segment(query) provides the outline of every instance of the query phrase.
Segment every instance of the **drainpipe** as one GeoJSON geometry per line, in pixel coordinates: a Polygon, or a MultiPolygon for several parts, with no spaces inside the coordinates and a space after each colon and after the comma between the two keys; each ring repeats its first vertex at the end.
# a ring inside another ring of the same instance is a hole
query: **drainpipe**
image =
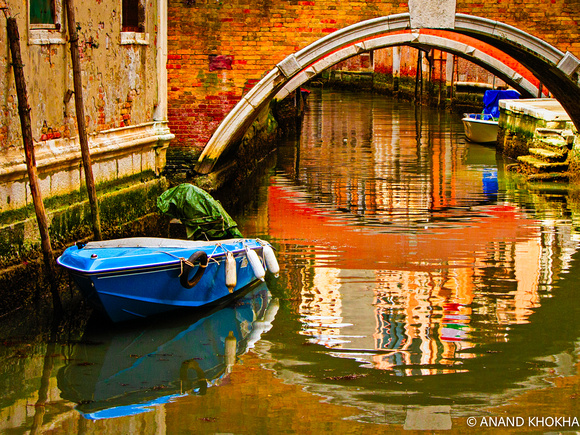
{"type": "Polygon", "coordinates": [[[454,82],[453,84],[454,66],[454,57],[452,53],[447,53],[446,66],[446,78],[447,98],[452,99],[453,95],[453,88],[454,82]]]}
{"type": "Polygon", "coordinates": [[[422,50],[418,48],[417,53],[416,79],[415,82],[415,104],[421,104],[422,102],[423,81],[422,58],[422,50]]]}
{"type": "Polygon", "coordinates": [[[157,16],[156,53],[157,75],[157,104],[153,114],[154,128],[157,135],[157,144],[154,148],[155,152],[155,172],[157,176],[161,175],[166,163],[166,153],[170,140],[174,138],[167,125],[167,110],[168,106],[167,87],[167,71],[166,67],[167,61],[167,46],[168,42],[167,33],[167,0],[157,0],[157,16]]]}
{"type": "Polygon", "coordinates": [[[393,90],[398,96],[400,77],[400,70],[401,60],[400,47],[396,46],[393,49],[393,90]]]}
{"type": "Polygon", "coordinates": [[[157,16],[157,87],[158,91],[157,104],[153,116],[153,121],[167,121],[167,72],[166,68],[167,58],[167,0],[158,0],[157,7],[158,7],[157,16]]]}

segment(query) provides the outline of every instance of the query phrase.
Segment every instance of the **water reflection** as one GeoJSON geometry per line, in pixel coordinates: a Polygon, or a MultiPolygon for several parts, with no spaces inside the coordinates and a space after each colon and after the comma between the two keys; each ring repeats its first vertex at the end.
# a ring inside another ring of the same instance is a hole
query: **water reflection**
{"type": "Polygon", "coordinates": [[[461,119],[378,96],[312,91],[301,137],[280,144],[276,164],[259,186],[244,191],[256,199],[235,217],[243,233],[273,242],[282,271],[278,280],[267,281],[268,290],[204,319],[185,317],[138,328],[111,331],[87,330],[80,343],[75,336],[48,343],[0,340],[0,431],[49,431],[65,433],[278,433],[282,428],[289,433],[375,433],[402,430],[466,430],[466,416],[569,416],[578,415],[580,324],[578,248],[580,222],[578,200],[561,186],[521,184],[503,171],[503,161],[492,148],[464,143],[461,119]],[[230,330],[235,339],[237,359],[244,363],[230,366],[230,330]],[[88,419],[150,410],[115,419],[88,419]]]}
{"type": "Polygon", "coordinates": [[[58,385],[63,399],[79,404],[75,407],[86,419],[97,419],[127,416],[141,413],[189,394],[205,394],[207,388],[220,385],[230,372],[238,356],[251,349],[262,334],[270,329],[278,306],[276,300],[272,300],[266,286],[262,284],[233,303],[193,322],[190,316],[172,321],[157,322],[139,327],[117,328],[107,331],[95,330],[86,334],[81,342],[76,344],[67,364],[58,372],[58,385]]]}
{"type": "MultiPolygon", "coordinates": [[[[462,213],[464,220],[455,219],[457,210],[448,210],[444,213],[451,217],[407,233],[401,228],[395,229],[344,225],[339,232],[335,228],[340,217],[300,199],[284,181],[276,177],[269,192],[269,227],[271,235],[292,244],[291,249],[312,254],[312,259],[309,265],[296,272],[301,276],[299,313],[304,326],[301,334],[311,337],[310,342],[333,348],[360,350],[356,358],[363,359],[376,368],[397,370],[398,374],[421,374],[450,373],[458,359],[471,357],[466,350],[481,342],[478,338],[486,330],[498,341],[507,340],[504,325],[526,322],[529,315],[539,302],[538,283],[542,272],[540,259],[546,255],[538,244],[538,223],[528,218],[524,212],[512,206],[480,205],[462,213]],[[420,368],[439,363],[439,368],[420,368]],[[380,355],[374,351],[388,351],[380,355]]],[[[485,342],[489,343],[491,335],[487,335],[485,342]]]]}
{"type": "MultiPolygon", "coordinates": [[[[559,216],[560,222],[538,214],[525,189],[514,189],[503,170],[503,162],[492,148],[465,143],[461,126],[450,114],[426,110],[380,97],[326,91],[312,94],[300,138],[281,147],[276,173],[270,178],[266,194],[267,207],[257,212],[265,226],[259,229],[278,245],[284,276],[281,287],[299,323],[295,337],[285,335],[284,349],[267,357],[283,361],[275,366],[285,376],[305,375],[304,382],[324,394],[339,397],[347,393],[337,386],[349,379],[362,391],[346,402],[359,406],[365,401],[421,404],[493,402],[488,396],[490,380],[498,391],[533,384],[530,380],[548,370],[544,364],[537,364],[518,380],[488,369],[489,365],[508,371],[523,369],[511,366],[521,336],[514,332],[517,325],[527,325],[556,287],[559,275],[568,271],[571,257],[577,250],[577,235],[569,229],[566,216],[559,216]],[[399,392],[408,390],[420,392],[412,398],[399,392]],[[402,380],[402,387],[379,372],[402,380]],[[435,400],[426,397],[445,392],[445,396],[435,400]],[[304,360],[316,365],[304,368],[304,360]],[[451,384],[462,389],[449,390],[451,384]]],[[[532,360],[544,353],[525,352],[532,360]]]]}

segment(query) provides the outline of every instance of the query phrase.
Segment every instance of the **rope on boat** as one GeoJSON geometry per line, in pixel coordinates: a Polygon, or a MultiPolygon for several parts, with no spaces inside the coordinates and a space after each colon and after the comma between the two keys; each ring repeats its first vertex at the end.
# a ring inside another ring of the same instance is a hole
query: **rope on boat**
{"type": "MultiPolygon", "coordinates": [[[[263,281],[266,268],[272,271],[277,278],[280,269],[271,245],[267,242],[259,239],[255,239],[262,248],[262,259],[257,255],[256,251],[247,245],[246,241],[241,242],[246,251],[246,255],[254,272],[255,276],[263,281]]],[[[219,247],[224,253],[219,255],[225,254],[225,260],[227,265],[227,255],[231,252],[235,252],[235,250],[230,250],[221,243],[216,242],[213,251],[208,255],[204,253],[208,261],[204,264],[200,262],[198,272],[200,272],[208,266],[209,261],[214,261],[218,266],[221,262],[214,258],[219,247]]],[[[184,273],[185,265],[192,269],[196,266],[188,259],[178,256],[170,252],[158,250],[157,252],[165,254],[180,260],[180,280],[184,273]]],[[[182,285],[187,288],[191,288],[194,284],[190,283],[187,276],[185,283],[182,280],[182,285]]],[[[227,267],[226,268],[227,275],[227,267]]]]}
{"type": "MultiPolygon", "coordinates": [[[[176,259],[180,260],[180,274],[178,275],[180,278],[184,271],[184,265],[190,266],[192,269],[195,265],[183,257],[181,257],[166,251],[155,251],[157,252],[166,254],[176,259]]],[[[208,262],[213,261],[219,265],[219,261],[213,258],[214,255],[218,247],[222,247],[222,248],[226,253],[229,252],[225,247],[223,247],[221,243],[216,243],[216,246],[213,251],[208,257],[208,262]]],[[[200,264],[200,267],[205,268],[208,266],[206,265],[200,264]]]]}
{"type": "Polygon", "coordinates": [[[213,257],[218,247],[221,247],[223,251],[225,251],[227,254],[227,249],[225,249],[221,243],[216,243],[216,245],[213,251],[209,256],[208,254],[208,259],[209,261],[213,260],[214,261],[218,264],[219,264],[219,261],[213,259],[213,257]]]}
{"type": "MultiPolygon", "coordinates": [[[[166,254],[170,256],[179,260],[180,260],[180,272],[179,276],[180,278],[183,273],[184,265],[187,265],[193,268],[195,266],[193,263],[189,262],[186,258],[178,256],[166,251],[155,251],[157,252],[166,254]]],[[[204,268],[208,266],[206,265],[200,264],[200,267],[204,268]]],[[[208,257],[208,261],[210,259],[209,255],[208,257]]]]}

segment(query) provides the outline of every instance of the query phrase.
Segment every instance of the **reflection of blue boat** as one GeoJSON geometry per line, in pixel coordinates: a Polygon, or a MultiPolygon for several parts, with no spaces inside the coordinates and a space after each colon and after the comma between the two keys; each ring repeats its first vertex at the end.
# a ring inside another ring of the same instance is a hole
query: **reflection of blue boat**
{"type": "Polygon", "coordinates": [[[498,179],[497,168],[487,168],[483,171],[482,178],[483,192],[488,198],[492,199],[497,198],[499,188],[498,179]]]}
{"type": "Polygon", "coordinates": [[[59,264],[69,270],[85,297],[96,305],[104,309],[111,319],[116,322],[141,318],[182,307],[195,307],[214,302],[242,288],[259,279],[263,279],[266,267],[277,273],[278,267],[270,244],[258,239],[230,239],[211,242],[154,238],[130,238],[82,244],[68,248],[57,260],[59,264]]]}
{"type": "Polygon", "coordinates": [[[96,419],[123,416],[149,411],[154,406],[169,402],[180,396],[188,394],[203,394],[208,387],[217,385],[230,371],[236,357],[250,349],[265,331],[269,330],[278,308],[277,300],[272,299],[265,284],[260,284],[230,304],[202,318],[182,317],[139,328],[117,328],[104,331],[99,327],[94,333],[86,333],[81,343],[76,345],[69,363],[59,371],[57,378],[62,397],[78,404],[76,409],[89,419],[96,419]]]}
{"type": "Polygon", "coordinates": [[[469,141],[479,143],[487,143],[496,142],[499,126],[498,127],[499,109],[499,100],[506,99],[519,99],[519,93],[512,90],[489,90],[485,92],[483,99],[484,108],[482,113],[476,113],[464,114],[463,121],[466,136],[469,141]]]}

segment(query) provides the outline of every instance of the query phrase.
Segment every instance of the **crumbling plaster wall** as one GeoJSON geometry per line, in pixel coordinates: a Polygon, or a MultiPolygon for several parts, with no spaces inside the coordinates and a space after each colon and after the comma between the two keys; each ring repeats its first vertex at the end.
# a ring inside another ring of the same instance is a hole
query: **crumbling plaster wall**
{"type": "MultiPolygon", "coordinates": [[[[76,18],[78,23],[79,44],[88,132],[93,133],[102,130],[150,121],[157,101],[156,62],[155,37],[153,33],[156,27],[156,8],[150,7],[147,12],[148,43],[121,43],[120,2],[111,0],[91,3],[89,8],[85,8],[86,3],[77,2],[76,18]],[[128,109],[126,102],[130,103],[130,116],[123,117],[122,109],[128,109]]],[[[33,36],[28,28],[26,17],[28,11],[21,5],[11,7],[12,15],[17,17],[21,39],[21,47],[31,109],[33,137],[40,142],[44,125],[65,137],[76,134],[76,127],[70,124],[74,119],[74,97],[65,104],[64,99],[68,89],[73,89],[73,80],[67,32],[62,32],[63,43],[45,44],[31,43],[33,36]]],[[[20,127],[17,115],[16,99],[5,26],[0,28],[0,39],[3,48],[2,61],[5,71],[1,85],[4,93],[14,105],[8,113],[2,112],[2,125],[7,125],[9,133],[8,144],[12,146],[20,140],[20,127]]]]}
{"type": "MultiPolygon", "coordinates": [[[[172,138],[164,119],[154,119],[154,114],[159,103],[157,52],[158,6],[156,1],[146,2],[145,33],[121,32],[121,0],[102,0],[89,3],[77,1],[75,10],[79,39],[86,124],[97,183],[147,170],[159,172],[165,161],[158,151],[172,138]]],[[[40,32],[29,29],[27,3],[13,1],[9,6],[11,15],[17,19],[32,123],[32,130],[43,197],[61,195],[80,188],[85,181],[80,167],[80,149],[78,145],[74,96],[69,93],[74,89],[66,20],[62,15],[61,31],[40,32]]],[[[31,202],[26,188],[27,180],[16,93],[5,24],[0,30],[0,212],[19,208],[31,202]]],[[[60,13],[65,14],[61,4],[60,13]]]]}

